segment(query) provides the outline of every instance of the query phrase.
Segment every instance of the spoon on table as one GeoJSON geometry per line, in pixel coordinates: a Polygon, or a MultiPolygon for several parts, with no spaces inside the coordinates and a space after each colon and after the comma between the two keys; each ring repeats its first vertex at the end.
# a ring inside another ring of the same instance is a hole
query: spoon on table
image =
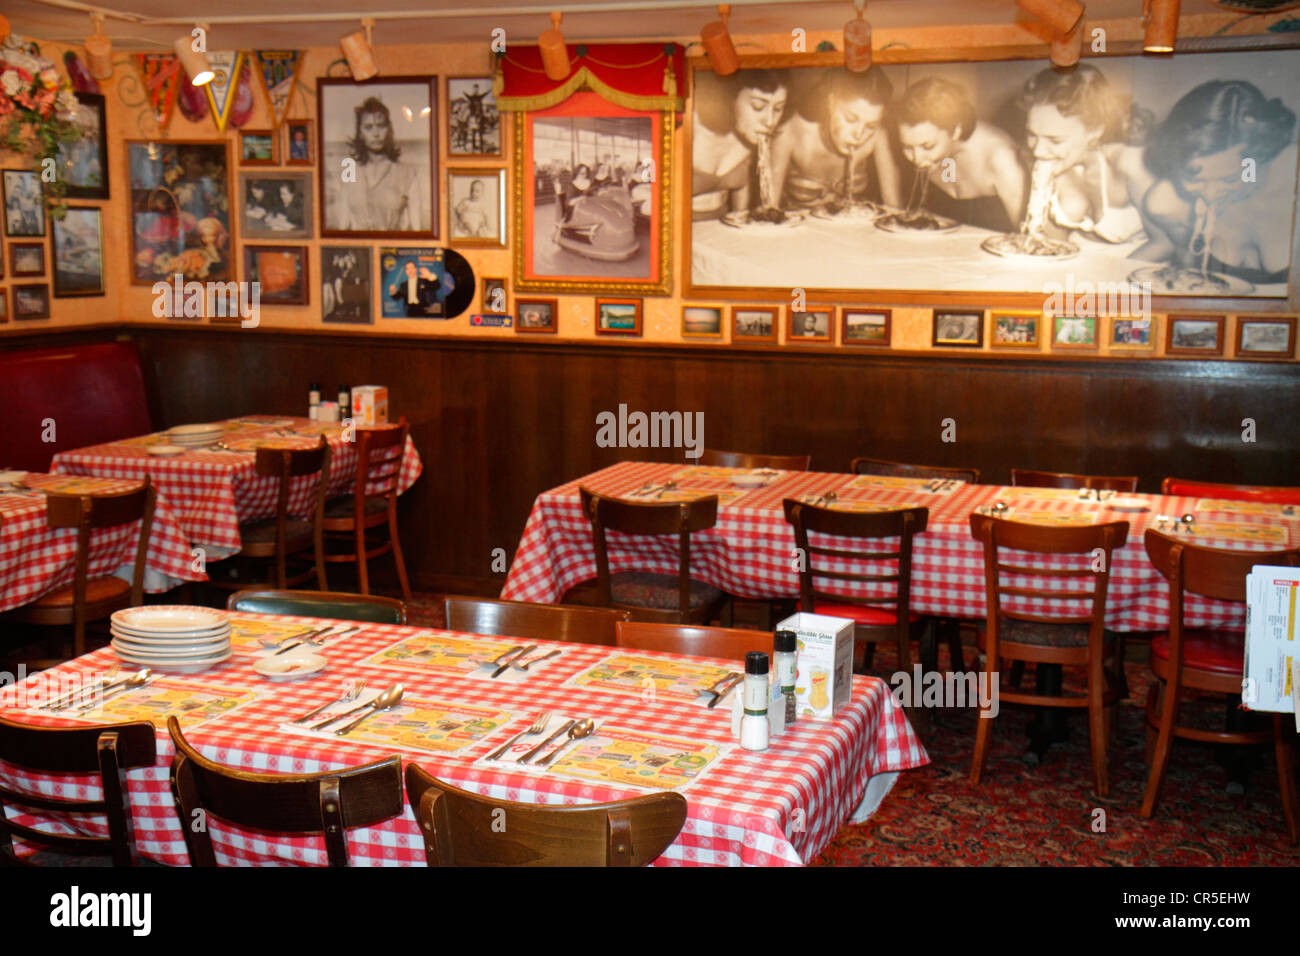
{"type": "Polygon", "coordinates": [[[330,724],[334,723],[358,713],[371,707],[373,703],[394,692],[402,693],[402,685],[394,684],[387,687],[371,701],[357,706],[340,714],[335,715],[309,726],[310,731],[320,730],[330,724]]]}
{"type": "Polygon", "coordinates": [[[92,697],[90,702],[78,708],[77,713],[85,713],[100,705],[110,697],[118,695],[126,691],[140,687],[149,682],[152,678],[153,674],[151,669],[145,668],[100,695],[97,700],[92,697]]]}
{"type": "Polygon", "coordinates": [[[370,711],[363,714],[355,720],[343,727],[334,731],[335,736],[343,736],[350,732],[375,713],[393,708],[400,702],[404,694],[404,688],[400,685],[393,685],[382,693],[369,704],[370,711]]]}
{"type": "Polygon", "coordinates": [[[568,738],[538,762],[536,766],[547,766],[570,742],[589,736],[594,730],[596,725],[594,719],[586,718],[571,726],[568,732],[568,738]]]}

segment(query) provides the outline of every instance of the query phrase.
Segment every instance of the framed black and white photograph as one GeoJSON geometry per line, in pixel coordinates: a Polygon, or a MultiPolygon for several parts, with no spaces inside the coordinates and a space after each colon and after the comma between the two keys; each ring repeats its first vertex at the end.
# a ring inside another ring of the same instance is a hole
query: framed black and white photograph
{"type": "Polygon", "coordinates": [[[66,197],[74,199],[106,199],[110,197],[107,145],[105,98],[103,94],[76,92],[78,107],[73,119],[82,132],[80,139],[60,144],[57,159],[59,174],[67,186],[66,197]]]}
{"type": "Polygon", "coordinates": [[[320,250],[322,281],[320,302],[322,320],[328,322],[373,324],[372,266],[373,250],[370,246],[322,246],[320,250]]]}
{"type": "Polygon", "coordinates": [[[682,320],[681,333],[684,338],[720,338],[722,334],[723,308],[716,306],[701,306],[683,305],[682,310],[682,320]]]}
{"type": "Polygon", "coordinates": [[[309,270],[306,246],[245,245],[243,247],[246,282],[260,282],[260,296],[262,304],[299,305],[309,305],[309,270]]]}
{"type": "Polygon", "coordinates": [[[313,220],[312,174],[308,172],[240,172],[239,177],[239,199],[240,233],[242,239],[309,239],[314,237],[313,220]]]}
{"type": "Polygon", "coordinates": [[[803,309],[788,308],[787,344],[810,343],[830,343],[833,336],[832,308],[828,307],[809,306],[803,309]]]}
{"type": "Polygon", "coordinates": [[[43,202],[43,193],[38,176],[29,170],[4,169],[2,173],[5,227],[5,235],[12,237],[45,237],[45,212],[43,202]]]}
{"type": "Polygon", "coordinates": [[[454,168],[447,171],[447,199],[449,214],[449,240],[460,246],[504,247],[506,243],[505,231],[506,211],[506,175],[504,169],[472,169],[454,168]]]}
{"type": "Polygon", "coordinates": [[[932,344],[936,346],[949,346],[978,348],[982,345],[984,312],[980,311],[961,311],[935,310],[933,314],[932,344]]]}
{"type": "Polygon", "coordinates": [[[240,156],[239,161],[241,166],[272,166],[279,165],[278,154],[277,133],[271,129],[242,130],[238,130],[240,156]]]}
{"type": "Polygon", "coordinates": [[[315,163],[316,138],[313,121],[308,119],[285,120],[283,127],[285,139],[284,150],[284,164],[290,166],[309,166],[315,163]]]}
{"type": "Polygon", "coordinates": [[[557,300],[553,298],[532,298],[516,297],[516,308],[518,318],[515,327],[518,333],[553,333],[557,332],[558,312],[557,300]]]}
{"type": "Polygon", "coordinates": [[[427,77],[380,77],[360,83],[348,78],[318,80],[318,119],[322,237],[436,238],[438,226],[437,185],[437,95],[435,78],[427,77]]]}
{"type": "Polygon", "coordinates": [[[14,277],[35,276],[42,276],[45,272],[45,248],[44,243],[10,242],[9,247],[10,269],[14,277]]]}
{"type": "Polygon", "coordinates": [[[447,78],[448,121],[447,140],[448,155],[455,157],[499,157],[502,153],[501,125],[493,87],[493,76],[455,76],[447,78]]]}
{"type": "Polygon", "coordinates": [[[495,314],[503,314],[508,312],[507,279],[494,277],[482,277],[482,288],[481,309],[485,312],[495,314]]]}
{"type": "Polygon", "coordinates": [[[731,308],[732,329],[731,340],[733,344],[775,343],[778,338],[777,324],[779,309],[774,306],[735,306],[731,308]]]}
{"type": "Polygon", "coordinates": [[[890,346],[892,309],[873,309],[845,307],[841,309],[841,344],[849,346],[886,347],[890,346]]]}
{"type": "Polygon", "coordinates": [[[51,219],[53,265],[53,297],[97,296],[105,294],[103,233],[102,228],[102,210],[97,207],[77,207],[69,206],[63,220],[51,219]]]}
{"type": "Polygon", "coordinates": [[[1168,338],[1165,350],[1166,355],[1189,355],[1218,356],[1224,353],[1224,338],[1225,316],[1179,316],[1171,315],[1167,317],[1168,327],[1168,338]]]}
{"type": "Polygon", "coordinates": [[[48,284],[40,284],[12,285],[13,311],[15,320],[50,318],[50,288],[48,284]]]}
{"type": "Polygon", "coordinates": [[[1292,358],[1295,352],[1297,316],[1277,317],[1263,317],[1237,316],[1236,356],[1240,357],[1257,358],[1292,358]]]}

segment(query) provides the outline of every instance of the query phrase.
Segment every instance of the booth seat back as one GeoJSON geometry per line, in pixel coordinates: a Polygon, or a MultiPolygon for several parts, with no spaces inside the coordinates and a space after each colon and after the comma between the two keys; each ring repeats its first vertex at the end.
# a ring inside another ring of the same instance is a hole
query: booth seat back
{"type": "Polygon", "coordinates": [[[53,456],[59,452],[150,432],[152,428],[138,352],[133,344],[109,343],[46,349],[19,349],[0,352],[0,378],[9,406],[5,418],[6,441],[0,453],[0,466],[31,471],[47,471],[53,456]]]}

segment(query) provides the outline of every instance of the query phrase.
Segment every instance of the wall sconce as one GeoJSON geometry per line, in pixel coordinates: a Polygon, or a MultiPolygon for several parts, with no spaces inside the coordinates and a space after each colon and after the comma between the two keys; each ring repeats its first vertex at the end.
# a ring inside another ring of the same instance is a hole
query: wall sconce
{"type": "Polygon", "coordinates": [[[720,19],[706,24],[699,35],[715,73],[720,76],[729,76],[739,69],[739,60],[727,26],[727,21],[731,9],[729,4],[721,4],[717,8],[720,19]]]}
{"type": "Polygon", "coordinates": [[[1084,29],[1082,20],[1070,33],[1062,35],[1058,34],[1054,35],[1050,48],[1050,60],[1054,67],[1067,68],[1075,66],[1079,61],[1081,54],[1084,29]]]}
{"type": "Polygon", "coordinates": [[[539,36],[538,43],[542,59],[545,75],[554,82],[563,81],[569,77],[572,67],[564,37],[559,28],[563,14],[559,12],[551,12],[549,15],[552,26],[539,36]]]}
{"type": "Polygon", "coordinates": [[[1143,17],[1145,27],[1143,48],[1145,52],[1158,53],[1172,53],[1176,42],[1178,19],[1180,11],[1180,0],[1144,0],[1143,17]]]}
{"type": "Polygon", "coordinates": [[[1067,35],[1078,25],[1084,13],[1084,4],[1076,0],[1016,0],[1019,7],[1052,27],[1056,34],[1067,35]]]}
{"type": "Polygon", "coordinates": [[[114,71],[112,59],[112,45],[110,40],[102,34],[103,15],[92,11],[91,16],[94,33],[86,39],[85,44],[87,66],[90,73],[96,80],[107,80],[112,78],[114,71]]]}
{"type": "Polygon", "coordinates": [[[206,54],[195,51],[192,47],[192,34],[185,34],[175,40],[173,44],[174,51],[179,61],[189,77],[193,86],[200,86],[208,84],[216,77],[210,67],[206,54]]]}
{"type": "Polygon", "coordinates": [[[864,18],[865,0],[854,0],[856,11],[856,17],[845,24],[843,32],[844,36],[844,67],[852,72],[864,72],[870,68],[872,63],[872,33],[870,24],[864,18]]]}
{"type": "Polygon", "coordinates": [[[360,81],[369,80],[379,73],[374,59],[371,41],[373,27],[375,22],[373,18],[361,18],[362,30],[341,38],[339,43],[354,79],[360,81]]]}

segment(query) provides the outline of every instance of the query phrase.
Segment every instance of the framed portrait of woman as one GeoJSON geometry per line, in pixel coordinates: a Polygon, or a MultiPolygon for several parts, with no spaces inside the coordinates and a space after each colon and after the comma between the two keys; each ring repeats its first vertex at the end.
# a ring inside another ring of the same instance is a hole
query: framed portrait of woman
{"type": "Polygon", "coordinates": [[[349,79],[322,79],[318,81],[318,127],[319,132],[321,235],[325,237],[434,238],[438,235],[437,178],[438,143],[436,137],[437,103],[436,80],[431,76],[382,77],[360,83],[349,79]]]}

